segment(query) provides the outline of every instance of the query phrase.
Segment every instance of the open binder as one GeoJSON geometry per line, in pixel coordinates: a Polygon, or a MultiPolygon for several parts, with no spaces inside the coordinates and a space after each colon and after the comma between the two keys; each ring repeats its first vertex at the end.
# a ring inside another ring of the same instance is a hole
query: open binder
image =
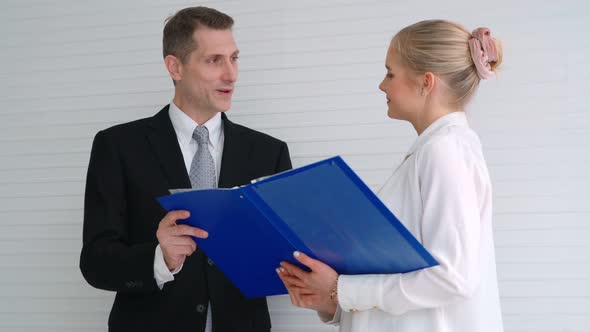
{"type": "Polygon", "coordinates": [[[167,210],[188,210],[192,214],[189,218],[178,222],[201,228],[209,232],[208,239],[195,238],[196,243],[215,264],[241,291],[246,297],[251,298],[288,293],[275,271],[281,261],[288,261],[297,264],[292,255],[294,251],[298,250],[331,266],[340,274],[383,274],[408,272],[437,265],[436,261],[340,157],[335,157],[275,175],[251,184],[231,189],[212,189],[181,192],[157,198],[161,205],[167,210]]]}

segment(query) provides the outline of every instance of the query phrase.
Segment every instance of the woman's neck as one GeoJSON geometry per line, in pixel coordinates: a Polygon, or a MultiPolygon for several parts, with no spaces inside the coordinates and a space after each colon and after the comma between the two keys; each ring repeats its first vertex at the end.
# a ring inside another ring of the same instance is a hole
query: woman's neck
{"type": "Polygon", "coordinates": [[[430,125],[440,118],[448,114],[456,112],[463,111],[461,107],[451,107],[446,105],[444,106],[439,104],[439,105],[428,107],[428,104],[421,112],[417,112],[416,115],[417,115],[411,122],[418,135],[421,135],[423,131],[427,129],[430,125]]]}

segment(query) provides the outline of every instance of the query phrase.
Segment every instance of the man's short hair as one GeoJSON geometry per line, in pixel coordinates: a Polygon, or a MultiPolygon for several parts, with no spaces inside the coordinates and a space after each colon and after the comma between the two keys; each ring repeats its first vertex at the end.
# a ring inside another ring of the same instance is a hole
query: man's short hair
{"type": "Polygon", "coordinates": [[[183,64],[187,62],[189,54],[198,47],[193,37],[193,32],[202,27],[220,30],[231,29],[234,23],[232,17],[215,9],[201,6],[182,9],[172,16],[166,19],[163,35],[163,54],[164,58],[168,55],[173,55],[180,59],[183,64]]]}

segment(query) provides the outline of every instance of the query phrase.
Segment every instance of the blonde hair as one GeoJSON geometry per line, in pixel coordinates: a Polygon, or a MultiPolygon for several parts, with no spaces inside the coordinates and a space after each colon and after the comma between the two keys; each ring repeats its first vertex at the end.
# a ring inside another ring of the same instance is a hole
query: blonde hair
{"type": "MultiPolygon", "coordinates": [[[[420,74],[431,72],[443,80],[452,94],[452,102],[463,107],[474,94],[480,82],[480,78],[470,52],[469,41],[472,37],[472,33],[459,24],[443,20],[426,20],[406,27],[398,32],[394,37],[391,44],[398,53],[403,63],[416,73],[420,74]]],[[[501,42],[495,40],[497,55],[496,61],[490,63],[491,70],[495,73],[502,60],[501,42]]]]}

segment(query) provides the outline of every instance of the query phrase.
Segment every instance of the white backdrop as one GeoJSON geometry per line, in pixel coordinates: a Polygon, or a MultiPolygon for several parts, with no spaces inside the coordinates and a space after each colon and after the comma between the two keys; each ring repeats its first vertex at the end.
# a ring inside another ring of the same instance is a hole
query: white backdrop
{"type": "MultiPolygon", "coordinates": [[[[376,88],[385,73],[384,60],[389,39],[398,29],[422,19],[443,18],[457,21],[472,29],[485,24],[504,42],[504,67],[497,81],[485,82],[469,111],[474,128],[480,133],[495,189],[494,214],[499,278],[506,332],[541,332],[590,331],[590,208],[584,193],[590,182],[587,170],[590,116],[585,102],[589,80],[590,37],[586,34],[590,8],[586,1],[501,0],[491,3],[467,1],[335,0],[296,0],[216,1],[200,2],[152,0],[141,1],[3,0],[0,6],[0,220],[0,331],[105,331],[113,294],[88,287],[77,267],[81,244],[82,208],[85,174],[93,135],[102,128],[141,117],[151,116],[171,99],[173,90],[161,59],[161,34],[164,18],[181,8],[202,3],[230,13],[236,21],[235,32],[241,53],[239,82],[229,118],[282,139],[288,142],[295,167],[340,154],[374,190],[383,183],[416,137],[409,125],[386,118],[385,96],[376,88]]],[[[274,331],[335,331],[319,323],[313,312],[293,308],[286,297],[270,298],[274,331]]]]}

